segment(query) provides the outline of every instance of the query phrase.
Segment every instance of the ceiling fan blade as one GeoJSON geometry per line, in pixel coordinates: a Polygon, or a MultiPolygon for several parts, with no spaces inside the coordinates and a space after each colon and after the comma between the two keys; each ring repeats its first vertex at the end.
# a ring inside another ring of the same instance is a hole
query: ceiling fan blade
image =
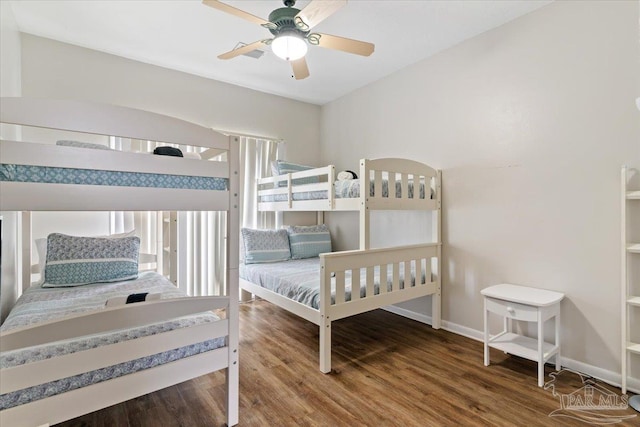
{"type": "Polygon", "coordinates": [[[318,45],[322,47],[365,56],[369,56],[374,52],[375,46],[374,44],[357,40],[331,35],[327,34],[313,33],[319,35],[319,40],[318,45]]]}
{"type": "Polygon", "coordinates": [[[203,4],[218,10],[234,15],[238,17],[257,24],[261,25],[270,24],[269,21],[246,12],[221,2],[217,0],[203,0],[203,4]]]}
{"type": "Polygon", "coordinates": [[[306,78],[310,75],[306,60],[303,56],[302,58],[291,62],[292,67],[295,79],[297,80],[301,80],[306,78]]]}
{"type": "Polygon", "coordinates": [[[312,0],[306,7],[297,14],[294,20],[299,28],[305,31],[307,31],[314,27],[341,8],[347,3],[347,0],[312,0]]]}
{"type": "Polygon", "coordinates": [[[265,40],[260,40],[253,43],[237,48],[225,53],[218,56],[219,59],[225,60],[234,58],[238,56],[252,51],[258,49],[263,46],[265,40]]]}

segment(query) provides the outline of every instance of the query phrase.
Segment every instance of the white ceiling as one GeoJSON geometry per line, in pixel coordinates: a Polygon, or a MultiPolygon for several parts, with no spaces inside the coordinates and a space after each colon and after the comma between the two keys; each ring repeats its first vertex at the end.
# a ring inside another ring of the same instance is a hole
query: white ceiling
{"type": "MultiPolygon", "coordinates": [[[[113,54],[132,59],[294,99],[322,105],[429,56],[548,4],[551,0],[478,0],[414,1],[352,0],[343,8],[315,27],[314,31],[372,42],[376,47],[372,56],[364,57],[311,46],[307,55],[311,77],[298,81],[292,78],[289,64],[268,51],[259,60],[242,56],[226,61],[217,59],[217,55],[234,48],[238,42],[250,43],[271,36],[267,29],[203,5],[199,0],[159,1],[120,0],[102,1],[16,0],[12,5],[19,29],[24,32],[113,54]]],[[[236,1],[226,3],[266,19],[272,9],[283,7],[281,0],[236,1]]],[[[299,0],[295,6],[301,10],[310,0],[299,0]]]]}

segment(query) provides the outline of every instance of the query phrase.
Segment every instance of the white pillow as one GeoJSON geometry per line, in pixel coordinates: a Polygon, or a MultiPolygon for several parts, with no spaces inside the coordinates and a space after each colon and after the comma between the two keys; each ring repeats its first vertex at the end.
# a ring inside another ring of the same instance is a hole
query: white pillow
{"type": "MultiPolygon", "coordinates": [[[[47,252],[47,238],[41,238],[35,240],[35,244],[38,256],[38,273],[40,274],[40,278],[33,284],[37,285],[42,285],[44,280],[44,270],[46,262],[47,252]]],[[[110,235],[96,236],[94,237],[110,238],[114,238],[131,237],[135,235],[135,230],[131,230],[131,231],[123,233],[114,234],[110,235]]]]}
{"type": "Polygon", "coordinates": [[[83,142],[70,140],[57,140],[56,145],[60,146],[64,146],[80,148],[96,149],[105,150],[113,150],[109,147],[102,144],[90,143],[83,142]]]}

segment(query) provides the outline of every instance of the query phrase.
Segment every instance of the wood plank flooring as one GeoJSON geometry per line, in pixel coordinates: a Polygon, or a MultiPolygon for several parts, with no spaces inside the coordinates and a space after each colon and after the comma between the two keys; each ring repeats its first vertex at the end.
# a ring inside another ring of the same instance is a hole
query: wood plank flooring
{"type": "MultiPolygon", "coordinates": [[[[481,343],[380,310],[338,321],[333,324],[333,373],[325,375],[318,371],[318,327],[264,301],[255,301],[240,305],[240,426],[573,426],[585,426],[590,424],[567,417],[549,417],[550,412],[560,409],[559,399],[551,391],[536,387],[536,363],[493,351],[491,367],[483,367],[483,348],[481,343]]],[[[224,372],[217,372],[63,423],[58,426],[224,426],[224,372]]],[[[579,378],[563,375],[562,382],[558,380],[558,392],[571,393],[583,386],[579,378]]],[[[616,425],[621,426],[640,426],[640,416],[616,425]]],[[[615,415],[635,415],[633,409],[606,412],[615,415]]],[[[618,395],[621,390],[598,383],[618,395]]],[[[547,374],[553,372],[552,366],[547,366],[547,374]]],[[[596,411],[598,417],[606,411],[596,411]]]]}

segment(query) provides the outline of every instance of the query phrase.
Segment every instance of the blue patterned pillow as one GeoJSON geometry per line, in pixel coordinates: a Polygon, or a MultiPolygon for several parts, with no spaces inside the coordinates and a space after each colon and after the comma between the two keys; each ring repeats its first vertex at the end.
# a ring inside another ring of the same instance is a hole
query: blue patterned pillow
{"type": "Polygon", "coordinates": [[[291,259],[299,259],[317,257],[322,253],[327,253],[332,251],[330,233],[328,228],[325,224],[313,226],[288,226],[287,229],[291,250],[291,259]]]}
{"type": "Polygon", "coordinates": [[[277,230],[259,230],[242,228],[241,231],[243,237],[244,247],[244,260],[245,264],[273,262],[289,260],[291,256],[287,231],[283,229],[277,230]]]}
{"type": "MultiPolygon", "coordinates": [[[[273,168],[272,172],[276,172],[275,175],[280,175],[313,169],[316,167],[297,164],[280,160],[275,162],[275,168],[273,168]]],[[[318,177],[310,177],[306,178],[301,178],[292,180],[292,184],[298,185],[315,183],[319,182],[318,177]]],[[[280,187],[284,187],[287,185],[286,181],[280,181],[279,184],[280,187]]]]}
{"type": "Polygon", "coordinates": [[[48,236],[46,262],[44,272],[44,288],[76,286],[94,283],[111,282],[135,279],[138,275],[138,260],[140,240],[137,236],[118,238],[80,237],[54,233],[48,236]]]}

